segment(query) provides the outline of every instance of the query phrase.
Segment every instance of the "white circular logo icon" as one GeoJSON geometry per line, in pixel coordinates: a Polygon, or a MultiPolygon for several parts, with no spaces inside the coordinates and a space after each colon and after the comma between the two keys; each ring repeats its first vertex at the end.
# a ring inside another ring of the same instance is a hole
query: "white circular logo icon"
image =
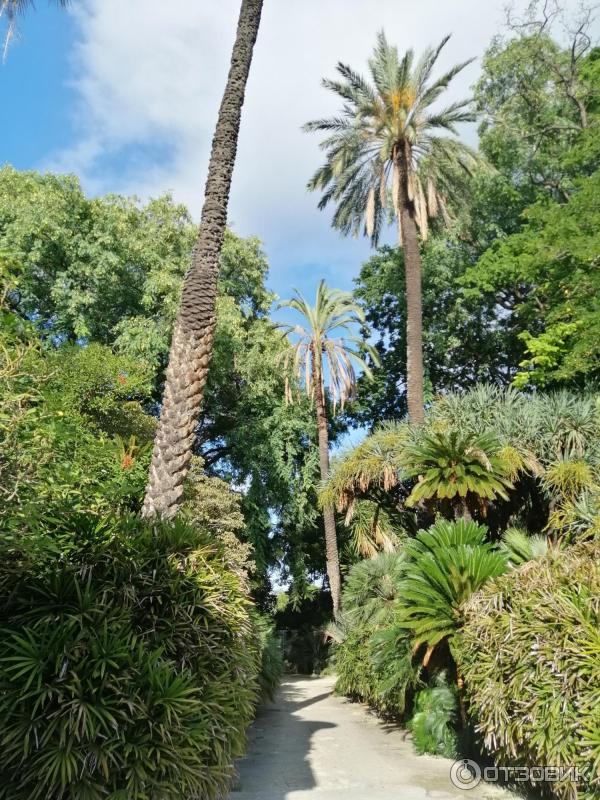
{"type": "Polygon", "coordinates": [[[458,789],[469,790],[478,786],[481,781],[481,768],[476,762],[470,759],[462,759],[455,762],[452,766],[450,772],[450,778],[453,785],[458,789]]]}

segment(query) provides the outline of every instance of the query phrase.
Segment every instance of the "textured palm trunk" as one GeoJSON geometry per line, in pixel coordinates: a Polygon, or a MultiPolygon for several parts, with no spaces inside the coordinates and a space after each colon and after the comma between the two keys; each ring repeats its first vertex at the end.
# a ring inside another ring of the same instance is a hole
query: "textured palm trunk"
{"type": "MultiPolygon", "coordinates": [[[[329,460],[329,447],[327,423],[327,413],[322,375],[322,369],[321,352],[313,352],[313,383],[315,394],[320,470],[321,480],[325,481],[329,476],[330,467],[329,460]]],[[[331,506],[326,506],[323,511],[326,552],[326,566],[332,599],[334,617],[338,618],[341,607],[341,577],[334,510],[331,506]]]]}
{"type": "Polygon", "coordinates": [[[398,189],[399,193],[398,203],[400,219],[400,243],[404,251],[406,286],[407,320],[407,395],[409,419],[415,423],[422,422],[424,415],[422,313],[422,295],[421,260],[414,204],[409,197],[408,184],[408,167],[410,155],[407,144],[404,149],[398,149],[394,156],[400,176],[398,189]]]}
{"type": "Polygon", "coordinates": [[[180,308],[173,332],[162,405],[142,513],[147,517],[158,516],[169,518],[176,513],[181,503],[184,483],[189,468],[199,415],[211,357],[216,319],[215,311],[220,253],[227,221],[227,209],[246,85],[261,17],[263,0],[242,0],[241,8],[228,78],[221,105],[213,141],[197,243],[193,252],[191,266],[184,280],[180,308]]]}

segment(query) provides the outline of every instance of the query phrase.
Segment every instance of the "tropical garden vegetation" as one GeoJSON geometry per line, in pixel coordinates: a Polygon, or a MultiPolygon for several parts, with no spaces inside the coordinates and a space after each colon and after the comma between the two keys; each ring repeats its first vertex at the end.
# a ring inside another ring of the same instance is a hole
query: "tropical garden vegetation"
{"type": "MultiPolygon", "coordinates": [[[[144,203],[122,196],[86,197],[76,177],[0,168],[0,640],[0,798],[218,798],[226,791],[257,703],[273,694],[283,666],[275,625],[297,628],[287,666],[322,663],[326,638],[338,691],[407,726],[418,751],[450,756],[475,753],[509,767],[545,765],[578,773],[537,788],[553,797],[592,799],[600,793],[600,577],[598,566],[600,531],[600,330],[599,279],[600,60],[587,11],[560,32],[556,7],[538,3],[490,44],[470,100],[448,103],[444,92],[467,63],[436,73],[446,39],[420,56],[401,54],[381,33],[369,64],[369,79],[340,63],[340,79],[324,83],[344,101],[340,117],[308,123],[308,130],[324,132],[325,162],[309,183],[341,233],[367,234],[375,248],[348,294],[318,283],[314,306],[299,294],[279,302],[267,287],[268,263],[258,238],[240,238],[225,226],[243,99],[263,5],[257,0],[243,0],[232,62],[214,137],[200,228],[168,194],[144,203]],[[479,149],[466,147],[463,124],[479,120],[479,149]],[[351,428],[362,433],[357,446],[340,451],[337,443],[351,428]],[[399,247],[378,246],[386,226],[398,228],[399,247]]],[[[26,3],[3,0],[10,32],[26,3]]]]}

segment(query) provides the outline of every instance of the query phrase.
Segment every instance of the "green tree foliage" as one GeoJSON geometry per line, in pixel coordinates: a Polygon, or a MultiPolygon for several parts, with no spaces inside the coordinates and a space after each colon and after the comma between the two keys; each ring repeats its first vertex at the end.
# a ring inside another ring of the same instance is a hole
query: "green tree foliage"
{"type": "MultiPolygon", "coordinates": [[[[461,280],[475,257],[473,246],[459,237],[457,230],[441,236],[433,235],[421,248],[423,264],[423,337],[426,396],[483,381],[504,384],[510,381],[525,347],[510,327],[499,328],[496,324],[497,306],[494,297],[467,297],[461,286],[461,280]]],[[[403,418],[406,413],[406,301],[402,250],[384,247],[363,264],[356,282],[355,294],[362,306],[381,362],[381,367],[373,366],[373,380],[359,382],[358,397],[349,410],[348,418],[370,428],[377,419],[403,418]]]]}
{"type": "Polygon", "coordinates": [[[525,214],[526,224],[524,228],[488,250],[466,278],[479,291],[512,294],[512,314],[522,331],[520,335],[526,347],[526,357],[520,363],[521,371],[514,377],[517,386],[576,383],[596,378],[600,373],[600,312],[597,299],[600,292],[600,280],[597,262],[599,249],[598,230],[600,220],[596,199],[600,188],[600,172],[580,181],[568,203],[544,200],[529,208],[525,214]]]}
{"type": "Polygon", "coordinates": [[[593,800],[600,790],[600,700],[598,682],[600,671],[600,618],[597,599],[600,593],[599,546],[597,542],[567,549],[520,569],[513,570],[485,587],[467,606],[465,623],[454,646],[464,677],[473,721],[487,748],[503,766],[531,766],[543,764],[559,768],[577,768],[581,781],[577,787],[572,781],[546,783],[545,788],[554,797],[593,800]]]}
{"type": "Polygon", "coordinates": [[[147,526],[136,517],[110,517],[72,512],[55,521],[52,533],[57,548],[33,557],[2,544],[2,568],[0,572],[0,605],[3,612],[0,715],[3,732],[0,798],[28,798],[68,797],[91,800],[112,796],[141,800],[150,796],[206,798],[221,797],[230,777],[232,759],[242,753],[245,728],[251,717],[256,699],[259,652],[241,582],[225,565],[212,536],[195,525],[147,526]]]}
{"type": "Polygon", "coordinates": [[[184,208],[173,204],[167,196],[141,207],[135,200],[114,196],[89,200],[85,197],[76,178],[29,172],[22,173],[5,166],[0,172],[0,248],[9,252],[22,269],[15,303],[20,313],[33,316],[40,330],[72,341],[83,337],[110,344],[115,338],[115,327],[123,317],[131,318],[151,306],[151,300],[161,298],[165,315],[174,316],[175,308],[169,309],[167,299],[176,304],[175,292],[168,293],[167,287],[179,288],[192,242],[192,224],[184,208]]]}
{"type": "Polygon", "coordinates": [[[550,14],[545,20],[539,3],[532,3],[527,18],[520,23],[509,19],[508,36],[496,37],[484,57],[482,75],[475,89],[476,102],[483,116],[480,132],[481,149],[494,166],[531,202],[541,193],[565,201],[573,187],[573,177],[597,170],[599,154],[595,114],[598,103],[598,52],[591,48],[591,17],[585,11],[566,23],[567,30],[559,31],[556,3],[545,4],[550,14]]]}
{"type": "Polygon", "coordinates": [[[5,311],[0,324],[0,372],[3,390],[0,405],[0,505],[3,531],[21,538],[27,530],[38,531],[53,524],[41,521],[63,511],[81,512],[86,511],[108,512],[138,508],[147,470],[147,448],[153,433],[153,419],[144,413],[139,400],[149,397],[148,373],[129,358],[115,355],[107,346],[96,344],[83,348],[72,346],[46,352],[33,331],[25,328],[14,314],[5,311]]]}
{"type": "Polygon", "coordinates": [[[476,96],[485,118],[480,131],[482,150],[498,170],[494,191],[503,184],[520,198],[514,205],[516,224],[498,226],[498,240],[487,250],[480,250],[478,263],[467,270],[462,281],[468,301],[498,302],[498,329],[518,333],[524,352],[512,362],[521,369],[513,376],[517,385],[581,384],[597,376],[598,295],[596,257],[598,251],[596,198],[600,160],[600,123],[598,100],[600,81],[600,59],[598,50],[592,48],[589,12],[566,24],[567,39],[552,38],[559,19],[558,6],[546,3],[543,16],[538,4],[533,3],[525,21],[506,39],[497,39],[487,53],[476,96]]]}
{"type": "MultiPolygon", "coordinates": [[[[132,416],[134,403],[155,414],[160,399],[172,325],[176,315],[181,287],[196,231],[187,211],[166,196],[144,204],[121,196],[87,199],[75,178],[19,172],[8,167],[0,170],[0,252],[7,252],[16,277],[5,301],[11,312],[37,330],[44,373],[55,374],[47,389],[53,388],[53,425],[66,433],[66,396],[75,404],[97,404],[93,415],[82,408],[81,422],[111,437],[120,434],[126,452],[134,445],[140,476],[148,462],[144,446],[152,432],[153,420],[147,415],[132,416]],[[103,382],[109,372],[113,376],[110,392],[103,382]]],[[[301,587],[323,567],[322,533],[316,499],[318,463],[310,443],[316,439],[316,425],[307,399],[290,406],[285,404],[284,376],[272,367],[282,349],[281,335],[267,316],[273,297],[265,288],[268,264],[257,238],[242,239],[227,231],[220,259],[220,292],[217,302],[218,323],[204,406],[197,433],[196,448],[208,473],[246,489],[242,500],[247,537],[254,547],[257,566],[256,587],[266,585],[268,566],[284,560],[285,571],[291,572],[301,587]]],[[[102,459],[80,447],[82,463],[99,463],[102,459]]]]}

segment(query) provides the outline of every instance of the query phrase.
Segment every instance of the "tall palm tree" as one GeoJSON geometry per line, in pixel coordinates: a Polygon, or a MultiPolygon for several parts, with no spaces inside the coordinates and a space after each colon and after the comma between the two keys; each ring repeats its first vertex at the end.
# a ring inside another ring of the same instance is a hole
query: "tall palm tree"
{"type": "Polygon", "coordinates": [[[185,277],[178,316],[174,327],[161,411],[143,508],[143,515],[169,517],[176,513],[182,501],[183,485],[189,469],[196,429],[211,357],[216,319],[215,310],[220,253],[226,226],[228,202],[246,85],[260,22],[263,0],[242,0],[236,39],[233,50],[230,68],[213,139],[198,237],[193,253],[191,266],[185,277]]]}
{"type": "MultiPolygon", "coordinates": [[[[160,418],[156,436],[143,509],[143,515],[170,517],[175,514],[181,502],[184,481],[189,469],[197,421],[200,410],[211,356],[214,331],[219,258],[226,226],[228,202],[246,85],[261,18],[263,0],[242,0],[230,68],[213,139],[198,237],[192,256],[192,263],[185,277],[179,311],[173,333],[160,418]]],[[[0,14],[5,14],[8,21],[7,46],[13,33],[17,17],[33,4],[33,0],[0,0],[0,14]]],[[[64,7],[71,0],[56,0],[64,7]]]]}
{"type": "Polygon", "coordinates": [[[418,423],[423,417],[423,378],[421,264],[418,235],[426,239],[430,219],[439,215],[448,222],[450,199],[465,190],[467,177],[473,172],[478,160],[476,154],[454,137],[436,135],[443,130],[457,135],[456,124],[475,120],[475,114],[468,100],[455,102],[438,111],[432,108],[454,78],[471,60],[458,64],[435,80],[431,80],[432,72],[439,55],[450,37],[445,37],[436,48],[427,49],[416,64],[411,49],[400,58],[397,47],[389,45],[382,31],[369,64],[371,83],[341,62],[337,68],[342,80],[324,80],[323,84],[342,98],[344,105],[340,116],[308,122],[304,130],[326,132],[327,136],[321,145],[326,154],[326,161],[308,184],[309,189],[324,191],[318,206],[323,209],[332,201],[336,206],[332,224],[346,234],[364,232],[376,247],[383,223],[393,215],[397,220],[400,246],[404,249],[407,309],[407,389],[409,417],[418,423]]]}
{"type": "MultiPolygon", "coordinates": [[[[291,368],[296,372],[308,395],[315,402],[321,479],[325,482],[330,472],[328,426],[328,411],[325,386],[327,380],[334,413],[339,403],[342,408],[346,401],[353,396],[356,386],[355,363],[368,375],[372,374],[359,349],[365,347],[354,333],[354,326],[364,324],[363,312],[348,293],[329,289],[322,280],[317,288],[315,305],[311,307],[297,290],[293,299],[284,302],[280,305],[294,310],[304,317],[305,325],[281,325],[282,329],[295,339],[282,354],[283,366],[288,377],[291,368]]],[[[324,504],[323,511],[325,535],[327,573],[332,597],[334,616],[338,616],[340,610],[341,590],[341,579],[334,510],[332,505],[324,504]]],[[[286,393],[288,401],[294,399],[290,383],[286,378],[286,393]]],[[[366,349],[375,361],[378,355],[368,344],[366,349]]]]}

